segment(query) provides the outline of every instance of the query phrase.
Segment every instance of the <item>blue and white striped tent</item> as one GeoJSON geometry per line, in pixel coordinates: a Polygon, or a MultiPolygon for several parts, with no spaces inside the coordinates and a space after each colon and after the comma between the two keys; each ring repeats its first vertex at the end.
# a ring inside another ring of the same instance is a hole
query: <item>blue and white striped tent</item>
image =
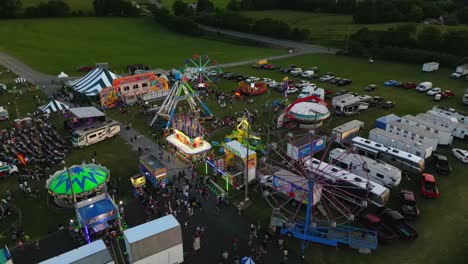
{"type": "Polygon", "coordinates": [[[39,107],[41,111],[47,114],[52,113],[59,111],[61,111],[64,109],[69,109],[69,106],[63,103],[56,100],[53,100],[48,103],[47,104],[40,107],[39,107]]]}
{"type": "Polygon", "coordinates": [[[68,82],[68,85],[73,88],[76,92],[82,93],[88,96],[94,96],[99,95],[100,91],[104,88],[112,86],[112,81],[118,77],[107,69],[95,68],[85,76],[77,80],[72,81],[68,82]]]}

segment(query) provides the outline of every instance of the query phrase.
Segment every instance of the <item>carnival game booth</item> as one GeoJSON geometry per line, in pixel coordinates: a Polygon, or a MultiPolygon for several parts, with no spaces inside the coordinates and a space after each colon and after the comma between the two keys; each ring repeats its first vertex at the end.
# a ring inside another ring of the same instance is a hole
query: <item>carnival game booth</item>
{"type": "Polygon", "coordinates": [[[108,249],[102,239],[93,242],[89,244],[84,245],[80,247],[64,253],[55,257],[48,259],[39,263],[40,264],[88,264],[92,263],[107,264],[113,264],[115,263],[108,249]]]}
{"type": "Polygon", "coordinates": [[[167,174],[167,168],[154,154],[150,153],[145,155],[144,155],[139,158],[139,166],[141,174],[145,176],[146,180],[147,180],[155,187],[157,187],[172,181],[172,179],[168,179],[167,174]]]}
{"type": "Polygon", "coordinates": [[[267,84],[263,82],[250,83],[244,82],[246,81],[242,81],[240,82],[239,83],[238,90],[239,92],[239,89],[243,96],[244,95],[259,95],[264,94],[267,90],[267,84]]]}
{"type": "Polygon", "coordinates": [[[140,74],[125,77],[117,78],[113,80],[113,84],[112,86],[116,91],[121,101],[127,104],[131,104],[135,103],[139,99],[144,99],[142,98],[152,97],[152,99],[156,99],[162,97],[167,96],[169,92],[169,82],[167,77],[163,76],[159,77],[155,74],[151,72],[140,74]]]}
{"type": "Polygon", "coordinates": [[[48,191],[54,198],[54,200],[59,206],[68,207],[73,203],[75,199],[78,201],[103,193],[107,192],[107,187],[106,183],[110,180],[110,171],[105,167],[94,164],[83,164],[81,165],[77,165],[57,171],[46,181],[46,187],[48,191]]]}
{"type": "Polygon", "coordinates": [[[173,120],[172,133],[165,138],[170,144],[170,149],[181,159],[189,163],[196,163],[204,160],[207,153],[211,148],[211,144],[204,140],[203,138],[205,131],[196,118],[185,115],[180,115],[173,120]]]}
{"type": "Polygon", "coordinates": [[[117,206],[109,195],[106,193],[82,201],[75,204],[75,211],[78,222],[83,229],[86,241],[89,243],[95,238],[101,237],[106,229],[120,229],[121,224],[120,221],[119,211],[117,206]]]}
{"type": "Polygon", "coordinates": [[[228,191],[230,187],[236,188],[243,185],[245,182],[245,177],[247,177],[249,183],[256,178],[256,173],[257,157],[255,151],[247,148],[238,141],[234,140],[224,144],[224,148],[225,156],[222,158],[213,160],[207,159],[205,160],[206,164],[206,170],[208,173],[208,166],[211,166],[213,170],[213,174],[223,177],[225,181],[225,190],[228,191]]]}
{"type": "Polygon", "coordinates": [[[141,175],[139,174],[131,177],[130,179],[132,186],[132,193],[134,196],[135,197],[139,197],[139,194],[143,192],[143,188],[146,184],[146,180],[145,175],[141,175]]]}

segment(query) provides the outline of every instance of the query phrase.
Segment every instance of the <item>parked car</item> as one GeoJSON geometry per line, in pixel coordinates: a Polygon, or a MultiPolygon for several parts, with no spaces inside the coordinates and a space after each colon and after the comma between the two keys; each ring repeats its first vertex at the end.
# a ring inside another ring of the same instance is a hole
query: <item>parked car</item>
{"type": "Polygon", "coordinates": [[[300,88],[307,86],[311,86],[309,85],[313,84],[308,81],[304,80],[301,80],[295,85],[300,88]]]}
{"type": "Polygon", "coordinates": [[[390,109],[394,107],[395,105],[395,103],[391,101],[387,101],[382,104],[382,108],[386,109],[390,109]]]}
{"type": "Polygon", "coordinates": [[[300,76],[302,73],[303,72],[301,68],[295,68],[293,69],[288,73],[294,76],[300,76]]]}
{"type": "Polygon", "coordinates": [[[330,75],[325,75],[321,77],[320,77],[319,81],[324,82],[328,82],[334,78],[334,76],[330,75]]]}
{"type": "Polygon", "coordinates": [[[270,78],[262,78],[261,81],[267,83],[274,81],[270,78]]]}
{"type": "Polygon", "coordinates": [[[342,80],[342,78],[340,77],[335,77],[329,81],[329,83],[334,84],[336,84],[342,80]]]}
{"type": "Polygon", "coordinates": [[[297,92],[299,90],[295,87],[289,87],[286,91],[287,94],[292,94],[297,92]]]}
{"type": "Polygon", "coordinates": [[[384,98],[379,96],[373,96],[371,100],[368,102],[370,107],[374,107],[380,104],[384,101],[384,98]]]}
{"type": "Polygon", "coordinates": [[[319,72],[319,67],[315,66],[308,69],[309,70],[316,72],[319,72]]]}
{"type": "Polygon", "coordinates": [[[333,77],[336,75],[332,72],[326,72],[324,75],[334,76],[333,77]]]}
{"type": "Polygon", "coordinates": [[[442,92],[442,89],[437,87],[435,88],[433,88],[426,92],[428,93],[425,94],[432,96],[438,94],[442,92]]]}
{"type": "Polygon", "coordinates": [[[344,89],[341,90],[336,92],[335,95],[338,96],[344,94],[349,93],[349,91],[344,89]]]}
{"type": "Polygon", "coordinates": [[[363,214],[358,218],[358,222],[363,226],[366,228],[377,232],[378,239],[380,243],[388,244],[398,239],[399,237],[396,233],[384,224],[381,218],[380,219],[377,215],[370,213],[366,213],[368,214],[363,214]]]}
{"type": "Polygon", "coordinates": [[[299,75],[304,78],[309,78],[309,77],[314,75],[314,71],[308,70],[306,71],[304,71],[299,75]]]}
{"type": "Polygon", "coordinates": [[[0,178],[8,176],[12,176],[18,174],[18,169],[16,165],[9,165],[6,163],[0,161],[0,178]]]}
{"type": "Polygon", "coordinates": [[[77,68],[77,72],[89,72],[95,68],[91,66],[81,66],[77,68]]]}
{"type": "Polygon", "coordinates": [[[274,88],[278,86],[280,86],[283,84],[278,82],[277,82],[273,80],[273,81],[265,83],[269,86],[267,87],[274,88]]]}
{"type": "Polygon", "coordinates": [[[448,90],[445,90],[440,93],[435,95],[434,100],[439,101],[443,99],[447,99],[447,98],[455,96],[455,95],[452,91],[448,90]]]}
{"type": "Polygon", "coordinates": [[[259,81],[260,79],[260,78],[253,76],[250,77],[245,80],[245,81],[250,83],[259,81]]]}
{"type": "Polygon", "coordinates": [[[292,64],[290,65],[289,65],[280,69],[280,72],[284,73],[288,73],[295,68],[296,68],[296,65],[292,64]]]}
{"type": "Polygon", "coordinates": [[[422,173],[421,176],[421,184],[420,182],[421,188],[421,192],[424,197],[432,198],[436,198],[439,197],[439,193],[438,189],[436,185],[436,181],[434,176],[430,174],[426,173],[422,173]]]}
{"type": "Polygon", "coordinates": [[[364,91],[371,92],[376,90],[377,86],[378,85],[372,84],[368,85],[365,89],[364,87],[364,91]]]}
{"type": "Polygon", "coordinates": [[[313,80],[318,78],[319,76],[316,74],[311,74],[313,75],[308,75],[306,78],[306,79],[313,80]]]}
{"type": "Polygon", "coordinates": [[[273,70],[277,68],[278,67],[274,64],[266,64],[261,67],[264,69],[273,70]]]}
{"type": "Polygon", "coordinates": [[[417,86],[417,84],[413,82],[405,82],[403,83],[402,83],[398,86],[405,89],[415,89],[417,86]]]}
{"type": "Polygon", "coordinates": [[[236,77],[240,75],[235,73],[231,73],[224,76],[224,78],[228,80],[232,80],[236,78],[236,77]]]}
{"type": "Polygon", "coordinates": [[[343,79],[339,81],[338,81],[337,85],[340,86],[350,85],[352,82],[352,80],[348,79],[343,79]]]}
{"type": "Polygon", "coordinates": [[[415,229],[408,224],[403,216],[397,211],[389,208],[385,208],[378,216],[383,220],[384,224],[388,227],[394,232],[402,239],[407,240],[413,240],[417,238],[418,234],[415,229]]]}
{"type": "Polygon", "coordinates": [[[406,190],[401,190],[401,199],[403,204],[400,209],[403,215],[407,218],[413,218],[417,217],[420,213],[416,203],[416,199],[415,195],[412,191],[406,190]]]}
{"type": "Polygon", "coordinates": [[[392,86],[396,86],[399,82],[395,80],[390,80],[385,82],[384,81],[384,86],[390,86],[388,87],[392,86]]]}
{"type": "Polygon", "coordinates": [[[427,91],[431,89],[433,84],[430,82],[423,82],[421,83],[416,87],[416,91],[421,92],[427,91]]]}
{"type": "Polygon", "coordinates": [[[449,164],[447,157],[439,154],[433,154],[432,156],[435,169],[438,173],[445,174],[450,174],[452,170],[449,164]]]}
{"type": "Polygon", "coordinates": [[[455,149],[452,149],[452,152],[455,157],[464,163],[468,163],[468,151],[466,150],[461,149],[457,148],[453,148],[455,149]]]}

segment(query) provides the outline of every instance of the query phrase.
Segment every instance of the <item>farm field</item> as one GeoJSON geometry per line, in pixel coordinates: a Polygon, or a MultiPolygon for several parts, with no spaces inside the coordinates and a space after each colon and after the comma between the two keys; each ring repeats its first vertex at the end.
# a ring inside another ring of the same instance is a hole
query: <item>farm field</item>
{"type": "Polygon", "coordinates": [[[0,34],[11,37],[0,39],[0,50],[7,52],[40,71],[52,74],[57,74],[63,71],[73,76],[76,72],[77,67],[84,65],[93,65],[97,62],[109,62],[112,71],[118,73],[126,72],[125,65],[140,63],[150,65],[155,68],[179,68],[184,64],[184,60],[196,53],[201,54],[208,54],[221,63],[266,57],[284,53],[284,51],[276,49],[269,49],[190,37],[170,32],[158,25],[151,18],[67,18],[63,19],[9,20],[1,22],[0,34]]]}
{"type": "MultiPolygon", "coordinates": [[[[243,14],[258,19],[268,17],[283,21],[287,23],[292,27],[296,27],[309,29],[311,33],[310,38],[310,42],[327,46],[332,46],[344,48],[348,34],[352,34],[362,28],[366,27],[372,30],[384,30],[398,25],[403,23],[368,24],[354,24],[353,19],[351,15],[342,15],[322,13],[303,12],[284,10],[268,10],[264,11],[244,11],[243,14]]],[[[460,29],[468,29],[468,26],[436,26],[443,30],[451,29],[455,30],[460,29]]],[[[428,25],[419,24],[418,27],[421,28],[428,25]]]]}

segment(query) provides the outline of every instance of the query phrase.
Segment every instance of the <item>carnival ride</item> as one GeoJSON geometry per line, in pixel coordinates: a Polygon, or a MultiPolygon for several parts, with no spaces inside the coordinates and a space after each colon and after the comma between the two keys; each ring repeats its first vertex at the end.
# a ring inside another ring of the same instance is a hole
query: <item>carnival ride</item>
{"type": "Polygon", "coordinates": [[[255,82],[249,83],[244,81],[240,81],[239,84],[237,91],[240,91],[241,94],[249,96],[250,95],[259,95],[264,94],[267,90],[267,84],[263,82],[255,82]]]}
{"type": "Polygon", "coordinates": [[[211,82],[210,76],[216,76],[221,71],[216,61],[212,59],[207,55],[203,55],[193,54],[192,58],[186,59],[185,64],[184,70],[184,74],[188,77],[190,81],[196,82],[196,87],[202,89],[208,86],[207,82],[211,82]]]}
{"type": "Polygon", "coordinates": [[[186,77],[178,75],[174,84],[169,93],[165,99],[162,105],[159,107],[157,112],[150,124],[152,127],[158,119],[160,117],[166,120],[165,129],[168,129],[171,125],[178,106],[182,106],[180,102],[185,101],[190,109],[187,112],[194,114],[195,118],[201,119],[201,113],[206,117],[211,118],[214,116],[208,107],[207,107],[199,97],[198,93],[193,90],[191,86],[190,86],[186,77]]]}
{"type": "Polygon", "coordinates": [[[225,142],[229,142],[233,140],[236,140],[245,146],[252,150],[256,150],[263,151],[266,149],[266,146],[261,143],[261,138],[251,131],[251,129],[250,125],[246,119],[241,119],[241,120],[238,124],[235,130],[233,130],[231,134],[225,136],[225,142]]]}
{"type": "MultiPolygon", "coordinates": [[[[293,145],[296,137],[291,133],[282,141],[270,145],[265,155],[261,160],[261,179],[269,179],[270,185],[261,183],[263,195],[272,208],[272,225],[280,226],[282,234],[300,239],[302,253],[309,242],[314,242],[334,246],[345,244],[363,251],[369,251],[377,248],[377,236],[376,232],[358,228],[348,225],[366,208],[371,195],[370,191],[378,184],[370,182],[369,177],[359,177],[334,165],[340,162],[339,156],[332,164],[324,163],[325,156],[334,140],[330,138],[323,140],[314,141],[315,136],[311,131],[308,135],[311,149],[313,144],[323,144],[321,148],[317,149],[301,159],[294,159],[288,156],[287,149],[282,147],[286,141],[293,145]],[[317,153],[322,153],[320,157],[314,158],[317,153]]],[[[348,148],[347,153],[354,150],[348,148]]]]}
{"type": "Polygon", "coordinates": [[[314,95],[303,98],[294,101],[286,108],[284,112],[280,115],[278,123],[288,122],[291,121],[295,121],[301,124],[312,124],[316,126],[321,125],[324,120],[330,117],[330,112],[325,101],[314,95]]]}

